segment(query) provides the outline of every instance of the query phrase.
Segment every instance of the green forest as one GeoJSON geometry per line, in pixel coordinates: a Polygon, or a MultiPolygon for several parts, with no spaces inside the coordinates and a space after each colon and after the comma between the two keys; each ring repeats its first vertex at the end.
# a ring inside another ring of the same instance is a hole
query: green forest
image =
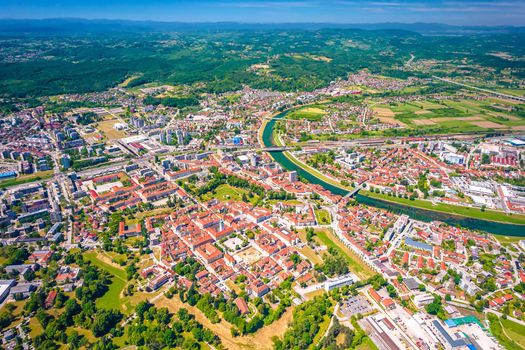
{"type": "MultiPolygon", "coordinates": [[[[365,68],[373,73],[402,78],[407,76],[423,74],[400,69],[413,53],[420,60],[443,60],[449,62],[464,62],[494,69],[494,75],[505,70],[519,78],[525,77],[525,61],[504,59],[487,53],[494,52],[507,52],[516,57],[524,55],[525,33],[458,36],[424,36],[414,32],[394,30],[323,29],[315,30],[257,30],[194,31],[174,32],[78,33],[74,35],[54,33],[48,35],[3,33],[0,38],[0,97],[34,97],[100,91],[116,86],[129,78],[128,87],[140,86],[147,83],[195,85],[195,91],[218,93],[239,89],[243,83],[255,88],[285,91],[307,91],[326,86],[329,82],[365,68]]],[[[192,96],[184,100],[171,101],[174,105],[196,103],[192,96]]],[[[444,73],[438,69],[435,74],[444,73]]]]}

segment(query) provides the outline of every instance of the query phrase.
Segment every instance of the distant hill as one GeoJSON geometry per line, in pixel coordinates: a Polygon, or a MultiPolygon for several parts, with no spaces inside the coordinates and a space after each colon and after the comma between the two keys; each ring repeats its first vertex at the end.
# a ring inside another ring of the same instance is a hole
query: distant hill
{"type": "Polygon", "coordinates": [[[0,33],[40,33],[44,34],[61,33],[112,32],[155,32],[178,31],[212,31],[235,30],[270,30],[274,29],[285,30],[316,30],[326,28],[332,28],[378,30],[401,30],[417,32],[423,34],[448,34],[452,35],[480,33],[506,33],[525,32],[525,27],[503,26],[454,26],[445,24],[433,23],[368,23],[354,24],[332,23],[280,23],[274,24],[256,23],[220,22],[197,23],[142,21],[114,20],[97,19],[91,20],[76,18],[57,18],[55,19],[27,19],[0,19],[0,33]]]}

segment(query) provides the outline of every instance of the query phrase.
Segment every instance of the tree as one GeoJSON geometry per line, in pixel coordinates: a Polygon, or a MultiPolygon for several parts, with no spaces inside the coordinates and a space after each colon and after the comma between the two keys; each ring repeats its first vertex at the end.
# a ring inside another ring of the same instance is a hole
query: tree
{"type": "Polygon", "coordinates": [[[98,337],[105,335],[111,331],[111,329],[115,327],[122,317],[119,311],[112,310],[98,310],[95,315],[92,326],[92,330],[94,335],[98,337]]]}

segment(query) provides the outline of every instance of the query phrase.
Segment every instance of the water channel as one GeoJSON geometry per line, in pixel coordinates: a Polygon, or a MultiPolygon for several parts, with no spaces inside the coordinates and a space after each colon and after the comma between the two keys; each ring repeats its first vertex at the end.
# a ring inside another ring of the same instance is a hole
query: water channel
{"type": "MultiPolygon", "coordinates": [[[[441,221],[451,225],[476,230],[481,230],[494,234],[510,236],[525,237],[525,225],[504,223],[450,214],[443,212],[428,210],[382,200],[362,195],[358,193],[355,198],[358,202],[366,205],[388,210],[398,214],[406,214],[414,219],[427,222],[434,221],[441,221]]],[[[324,188],[335,194],[343,196],[349,193],[349,191],[329,183],[320,178],[299,166],[290,160],[286,155],[284,151],[274,151],[270,153],[274,160],[286,169],[291,171],[295,170],[303,178],[312,183],[320,185],[324,188]]],[[[278,119],[285,117],[291,110],[287,110],[280,113],[267,122],[263,131],[262,138],[265,147],[271,147],[276,146],[273,135],[273,130],[278,119]]]]}

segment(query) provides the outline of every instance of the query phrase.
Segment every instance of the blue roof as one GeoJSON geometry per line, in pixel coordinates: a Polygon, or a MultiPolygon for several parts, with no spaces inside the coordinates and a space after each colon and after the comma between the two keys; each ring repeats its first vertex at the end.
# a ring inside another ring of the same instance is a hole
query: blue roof
{"type": "Polygon", "coordinates": [[[18,174],[14,171],[8,171],[6,172],[0,173],[0,178],[4,178],[16,176],[18,174]]]}
{"type": "Polygon", "coordinates": [[[416,241],[409,237],[408,236],[405,240],[405,244],[412,247],[424,250],[431,251],[432,251],[432,246],[426,243],[422,242],[416,241]]]}
{"type": "Polygon", "coordinates": [[[440,332],[451,348],[455,348],[460,347],[467,345],[469,345],[465,340],[461,338],[457,339],[453,339],[450,335],[437,320],[432,321],[433,324],[439,332],[440,332]]]}
{"type": "Polygon", "coordinates": [[[452,319],[448,319],[443,322],[449,327],[456,327],[457,325],[457,323],[452,319]]]}

